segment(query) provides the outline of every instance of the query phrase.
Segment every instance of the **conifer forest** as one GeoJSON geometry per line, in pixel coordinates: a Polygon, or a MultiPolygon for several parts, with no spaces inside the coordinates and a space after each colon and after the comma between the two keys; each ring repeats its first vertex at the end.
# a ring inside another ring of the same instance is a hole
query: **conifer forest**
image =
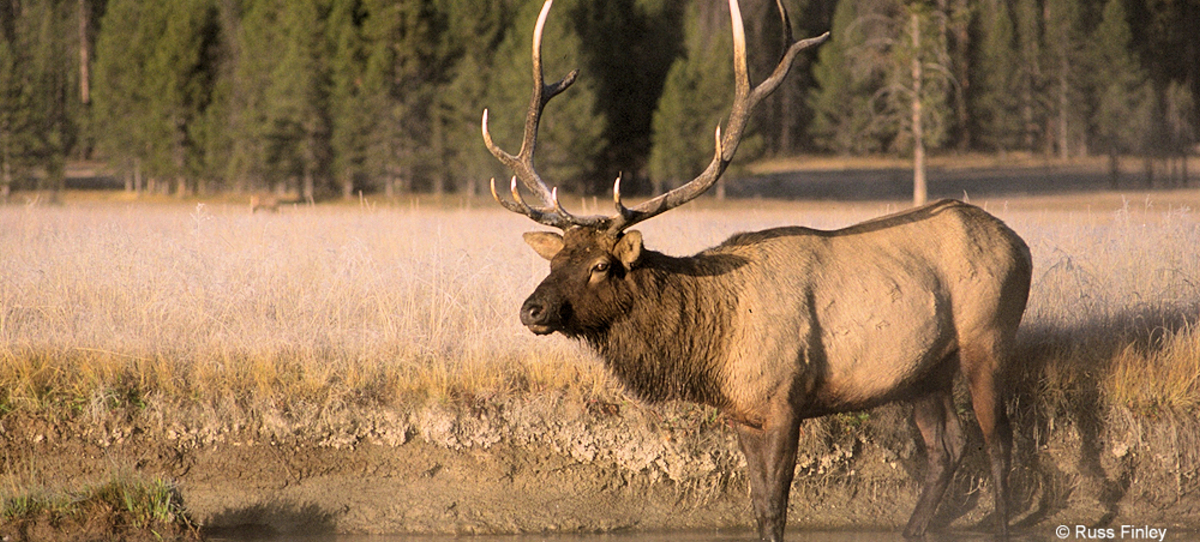
{"type": "MultiPolygon", "coordinates": [[[[61,189],[68,163],[97,163],[129,189],[182,195],[271,190],[320,199],[350,197],[360,193],[483,193],[489,178],[508,176],[480,142],[480,118],[486,107],[499,146],[517,148],[530,90],[530,36],[541,0],[0,0],[0,189],[61,189]]],[[[1200,0],[784,0],[798,38],[831,31],[833,39],[800,59],[793,76],[765,103],[739,153],[739,161],[805,153],[910,155],[918,144],[931,152],[1027,153],[1057,157],[1137,155],[1164,161],[1194,153],[1200,126],[1200,0]]],[[[655,193],[690,179],[711,157],[713,132],[733,99],[728,8],[716,0],[558,0],[544,37],[546,78],[554,81],[575,67],[582,73],[573,88],[550,105],[542,127],[539,169],[555,184],[575,194],[601,194],[620,173],[629,192],[655,193]]],[[[780,54],[780,19],[771,0],[743,0],[752,79],[761,80],[780,54]]]]}

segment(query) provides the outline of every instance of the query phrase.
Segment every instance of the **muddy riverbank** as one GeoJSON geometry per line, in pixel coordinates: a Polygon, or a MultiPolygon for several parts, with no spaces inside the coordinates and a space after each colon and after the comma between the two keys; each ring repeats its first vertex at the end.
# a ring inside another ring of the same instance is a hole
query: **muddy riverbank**
{"type": "MultiPolygon", "coordinates": [[[[584,401],[545,391],[497,400],[480,399],[403,408],[294,408],[287,412],[261,412],[221,418],[183,411],[171,416],[145,410],[51,420],[11,413],[0,419],[0,453],[5,459],[4,486],[64,487],[123,471],[172,480],[191,519],[209,534],[241,528],[276,533],[497,533],[746,528],[752,523],[741,458],[732,431],[710,410],[678,404],[650,409],[632,403],[584,401]]],[[[1194,446],[1200,427],[1194,417],[1113,412],[1104,427],[1082,429],[1065,418],[1041,427],[1019,419],[1013,482],[1017,529],[1068,524],[1100,525],[1134,523],[1179,529],[1200,527],[1200,463],[1194,446]]],[[[811,421],[805,426],[789,518],[794,528],[899,528],[907,519],[918,492],[924,452],[914,443],[905,406],[892,406],[865,413],[811,421]]],[[[972,434],[964,464],[939,512],[938,525],[987,529],[991,495],[978,435],[972,434]]]]}

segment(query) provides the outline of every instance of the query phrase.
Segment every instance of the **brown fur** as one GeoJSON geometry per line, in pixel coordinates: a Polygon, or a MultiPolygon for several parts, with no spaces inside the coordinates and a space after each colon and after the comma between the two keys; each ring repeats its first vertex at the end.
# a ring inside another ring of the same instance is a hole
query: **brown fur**
{"type": "Polygon", "coordinates": [[[537,333],[559,332],[583,339],[600,353],[613,373],[637,396],[650,401],[680,399],[717,406],[735,421],[749,466],[752,494],[763,540],[781,540],[800,424],[804,418],[870,407],[896,400],[912,400],[917,424],[930,452],[926,486],[905,534],[916,536],[924,533],[958,462],[964,440],[949,393],[955,372],[964,372],[993,464],[998,516],[1006,524],[1005,485],[1011,436],[999,383],[1027,300],[1032,265],[1027,245],[1001,222],[975,206],[948,200],[832,232],[792,226],[736,235],[720,245],[682,259],[643,249],[638,232],[613,235],[591,228],[569,228],[561,238],[551,233],[527,234],[527,241],[552,262],[550,274],[522,306],[522,321],[537,333]]]}
{"type": "Polygon", "coordinates": [[[278,212],[280,204],[279,198],[272,196],[264,196],[252,195],[250,198],[250,212],[253,214],[261,210],[274,213],[278,212]]]}

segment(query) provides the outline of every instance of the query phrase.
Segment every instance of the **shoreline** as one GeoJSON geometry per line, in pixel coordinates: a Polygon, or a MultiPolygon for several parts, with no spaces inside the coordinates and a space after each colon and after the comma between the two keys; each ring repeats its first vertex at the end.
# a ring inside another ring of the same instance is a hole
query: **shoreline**
{"type": "MultiPolygon", "coordinates": [[[[360,534],[495,534],[734,529],[753,527],[741,456],[732,432],[699,408],[675,403],[652,408],[629,404],[596,408],[561,393],[548,392],[468,405],[430,404],[417,408],[326,412],[324,430],[281,412],[263,416],[258,426],[173,428],[184,420],[115,412],[111,419],[48,419],[9,414],[0,419],[0,451],[6,458],[9,489],[31,481],[45,488],[78,484],[116,470],[167,479],[174,483],[189,518],[207,535],[225,532],[360,534]]],[[[1012,524],[1017,533],[1060,524],[1113,525],[1142,523],[1178,531],[1200,527],[1200,461],[1178,442],[1200,435],[1200,422],[1184,414],[1150,419],[1114,407],[1105,418],[1119,424],[1096,433],[1062,417],[1051,428],[1039,427],[1018,410],[1014,418],[1017,443],[1011,479],[1014,500],[1012,524]]],[[[917,498],[923,453],[913,439],[904,406],[886,406],[863,414],[810,420],[804,426],[789,516],[789,529],[901,529],[917,498]]],[[[969,436],[966,456],[935,521],[939,529],[987,530],[991,495],[986,463],[970,414],[962,414],[969,436]]]]}

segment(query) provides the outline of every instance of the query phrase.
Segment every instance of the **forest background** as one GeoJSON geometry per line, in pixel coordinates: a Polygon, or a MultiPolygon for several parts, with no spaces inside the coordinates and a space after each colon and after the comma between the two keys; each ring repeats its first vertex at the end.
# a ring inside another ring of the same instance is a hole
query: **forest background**
{"type": "MultiPolygon", "coordinates": [[[[0,0],[0,189],[63,190],[68,163],[95,162],[128,190],[184,195],[268,190],[316,199],[413,192],[478,194],[489,177],[507,176],[480,142],[479,119],[490,107],[493,133],[502,147],[515,149],[529,93],[529,37],[540,1],[522,0],[0,0]]],[[[1194,149],[1200,117],[1194,99],[1200,86],[1200,0],[787,0],[797,36],[833,34],[756,113],[763,121],[742,145],[741,160],[808,153],[912,155],[915,141],[936,152],[1028,153],[1061,157],[1138,155],[1170,166],[1171,178],[1187,180],[1185,158],[1194,149]]],[[[539,167],[553,183],[577,194],[600,194],[621,173],[626,192],[660,192],[691,178],[709,159],[713,131],[725,114],[733,92],[727,9],[722,2],[683,0],[560,0],[545,34],[548,80],[578,66],[583,74],[573,89],[550,105],[542,130],[539,167]]],[[[753,78],[759,81],[781,52],[779,22],[770,0],[743,0],[753,78]]]]}

